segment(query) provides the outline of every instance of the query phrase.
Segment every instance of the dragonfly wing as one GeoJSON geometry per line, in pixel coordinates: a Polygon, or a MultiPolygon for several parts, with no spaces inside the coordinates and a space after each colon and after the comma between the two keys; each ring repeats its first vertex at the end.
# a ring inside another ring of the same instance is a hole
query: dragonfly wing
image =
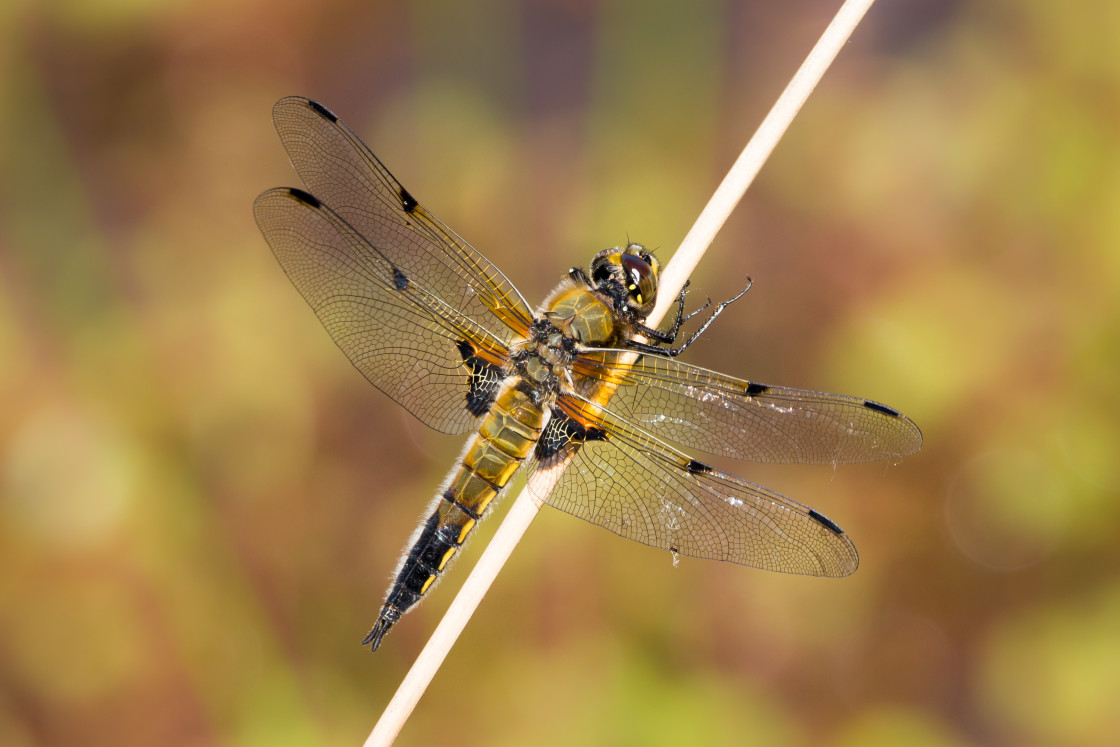
{"type": "Polygon", "coordinates": [[[727,561],[773,571],[820,576],[846,576],[856,569],[859,559],[851,540],[836,524],[818,512],[767,489],[695,461],[642,430],[625,424],[616,414],[577,396],[563,395],[537,450],[538,468],[553,469],[570,457],[571,462],[546,501],[555,507],[638,542],[688,556],[727,561]]]}
{"type": "Polygon", "coordinates": [[[516,335],[523,335],[533,320],[531,309],[516,289],[493,264],[419,204],[347,125],[319,103],[300,97],[286,97],[275,105],[273,115],[275,127],[296,171],[311,194],[328,206],[381,254],[410,277],[422,281],[430,292],[507,343],[516,335]]]}
{"type": "Polygon", "coordinates": [[[507,351],[505,343],[431,291],[422,279],[413,277],[383,254],[360,233],[318,199],[298,189],[277,188],[260,195],[254,205],[254,213],[261,230],[287,275],[311,306],[331,336],[359,371],[372,383],[428,425],[440,431],[456,434],[471,430],[496,393],[507,351]]]}
{"type": "Polygon", "coordinates": [[[609,380],[619,386],[609,401],[611,410],[660,438],[687,448],[755,462],[836,464],[895,459],[917,452],[922,443],[921,431],[908,417],[885,405],[855,397],[748,382],[662,356],[643,355],[631,365],[624,362],[634,354],[616,349],[584,350],[573,365],[574,372],[593,381],[609,380]]]}

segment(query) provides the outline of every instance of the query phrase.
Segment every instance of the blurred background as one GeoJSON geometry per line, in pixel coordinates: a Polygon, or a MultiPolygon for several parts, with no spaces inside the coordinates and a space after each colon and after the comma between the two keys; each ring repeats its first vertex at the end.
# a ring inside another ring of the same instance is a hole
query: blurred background
{"type": "MultiPolygon", "coordinates": [[[[0,10],[0,745],[346,745],[362,741],[494,530],[491,520],[440,588],[371,655],[361,647],[402,548],[462,443],[425,429],[353,370],[280,270],[250,217],[253,198],[267,187],[298,184],[269,121],[272,103],[288,93],[315,97],[351,124],[421,201],[499,265],[534,304],[574,265],[630,236],[669,256],[840,2],[345,2],[15,2],[0,10]]],[[[695,299],[733,296],[749,273],[755,285],[689,352],[689,361],[757,381],[852,394],[890,403],[923,427],[925,448],[901,463],[839,467],[731,465],[735,472],[815,507],[843,525],[862,552],[859,572],[843,581],[782,576],[650,550],[550,509],[540,514],[402,733],[400,744],[1100,745],[1115,743],[1120,669],[1120,386],[1120,59],[1114,51],[1120,4],[1089,1],[915,0],[877,4],[841,55],[692,279],[695,299]]]]}

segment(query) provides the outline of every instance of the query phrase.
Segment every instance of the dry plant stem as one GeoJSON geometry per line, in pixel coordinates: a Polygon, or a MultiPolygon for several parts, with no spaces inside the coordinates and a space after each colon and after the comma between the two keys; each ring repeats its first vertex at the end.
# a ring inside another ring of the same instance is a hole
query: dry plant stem
{"type": "MultiPolygon", "coordinates": [[[[718,188],[661,275],[658,303],[646,322],[650,327],[657,327],[685,282],[796,114],[874,0],[847,0],[804,62],[718,188]]],[[[367,747],[391,744],[495,578],[543,504],[537,496],[547,496],[566,467],[566,463],[546,471],[535,472],[517,498],[475,567],[403,681],[365,743],[367,747]]]]}

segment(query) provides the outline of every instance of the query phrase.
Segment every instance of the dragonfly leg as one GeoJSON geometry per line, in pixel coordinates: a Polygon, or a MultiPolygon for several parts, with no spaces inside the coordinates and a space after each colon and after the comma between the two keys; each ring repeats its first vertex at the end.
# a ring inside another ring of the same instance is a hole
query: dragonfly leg
{"type": "Polygon", "coordinates": [[[663,332],[654,328],[639,324],[639,329],[642,334],[662,344],[672,344],[676,339],[682,325],[697,313],[711,306],[710,298],[705,305],[685,316],[683,315],[685,300],[690,281],[686,281],[676,300],[677,310],[676,318],[670,330],[663,332]]]}
{"type": "Polygon", "coordinates": [[[751,288],[753,282],[748,275],[746,287],[735,296],[719,304],[711,314],[695,332],[679,347],[661,348],[657,344],[667,344],[671,345],[675,342],[681,325],[688,320],[711,305],[711,301],[690,313],[687,317],[683,317],[683,302],[688,283],[682,289],[678,302],[678,309],[677,318],[670,332],[661,332],[640,324],[639,328],[642,334],[647,336],[654,340],[655,344],[648,344],[631,341],[628,346],[640,352],[666,355],[670,357],[678,356],[701,336],[726,307],[738,300],[751,288]]]}

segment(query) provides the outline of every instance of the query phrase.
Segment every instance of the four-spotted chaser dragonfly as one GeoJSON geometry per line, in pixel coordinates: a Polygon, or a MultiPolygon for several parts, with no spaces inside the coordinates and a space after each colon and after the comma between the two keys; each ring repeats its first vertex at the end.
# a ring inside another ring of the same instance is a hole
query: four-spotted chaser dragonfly
{"type": "Polygon", "coordinates": [[[263,193],[254,204],[255,219],[282,267],[351,362],[368,380],[431,428],[450,434],[473,434],[404,553],[378,619],[364,642],[376,650],[387,631],[432,588],[475,526],[515,474],[571,460],[547,503],[633,540],[688,556],[729,561],[772,571],[842,577],[855,571],[859,556],[840,526],[815,510],[692,458],[680,448],[760,462],[836,464],[900,458],[916,451],[923,441],[916,424],[894,409],[870,400],[747,382],[675,360],[722,309],[723,303],[685,344],[672,349],[683,321],[684,290],[678,299],[676,321],[667,332],[643,325],[656,300],[660,265],[655,257],[637,243],[597,253],[586,270],[575,267],[535,312],[500,270],[420,205],[349,128],[325,107],[306,98],[290,97],[277,102],[273,114],[278,135],[306,189],[278,188],[263,193]]]}

